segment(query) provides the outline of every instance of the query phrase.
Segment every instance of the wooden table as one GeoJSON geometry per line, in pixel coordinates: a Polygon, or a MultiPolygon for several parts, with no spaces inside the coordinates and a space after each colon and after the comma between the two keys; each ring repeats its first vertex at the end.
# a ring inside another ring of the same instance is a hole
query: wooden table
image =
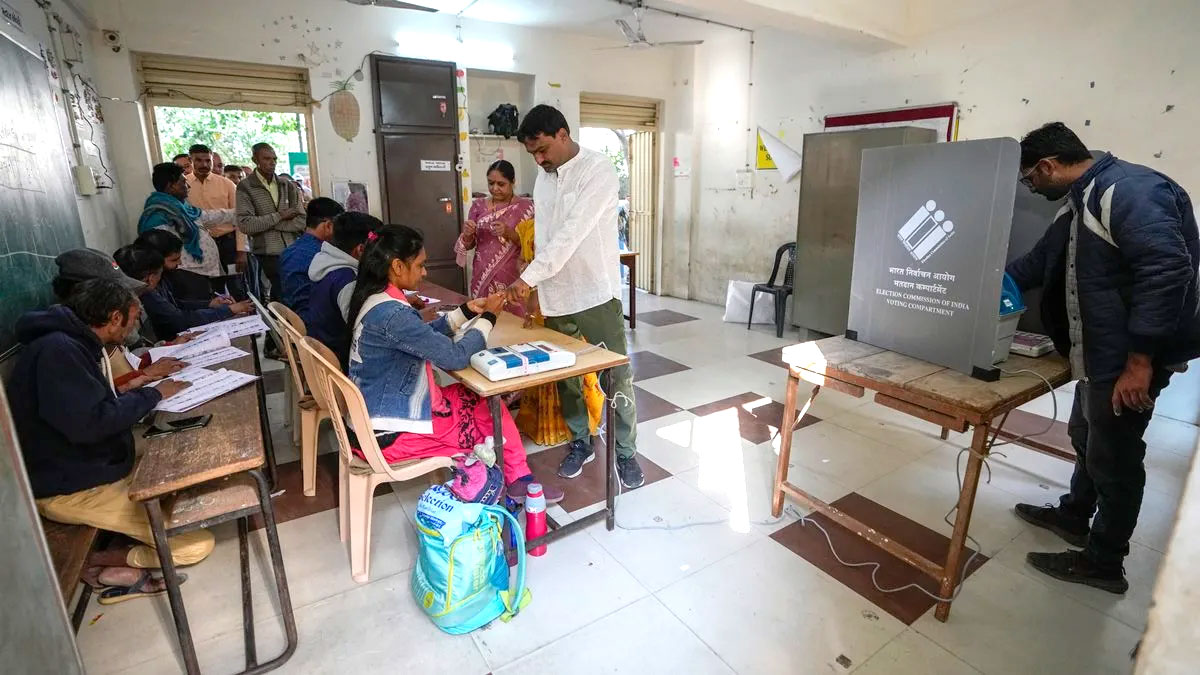
{"type": "MultiPolygon", "coordinates": [[[[167,542],[167,537],[237,519],[239,537],[246,666],[244,673],[262,673],[278,667],[290,658],[297,645],[297,633],[271,501],[271,483],[263,469],[268,464],[263,441],[270,437],[261,378],[254,385],[235,390],[186,413],[175,415],[159,414],[166,419],[212,414],[212,422],[203,428],[145,440],[140,432],[135,434],[139,457],[133,473],[129,493],[131,500],[143,502],[148,514],[187,673],[200,672],[175,566],[167,542]],[[261,514],[274,570],[274,578],[288,642],[284,652],[267,663],[257,664],[251,598],[248,537],[250,515],[261,514]]],[[[261,376],[256,346],[250,337],[234,339],[234,345],[252,354],[219,366],[261,376]]]]}
{"type": "MultiPolygon", "coordinates": [[[[1009,411],[1047,392],[1045,383],[1038,377],[1027,374],[1002,376],[997,382],[984,382],[950,369],[842,337],[832,337],[791,346],[783,349],[783,360],[790,365],[782,423],[781,444],[774,483],[772,512],[775,517],[781,516],[785,494],[823,514],[940,582],[939,597],[951,599],[959,578],[966,539],[983,462],[996,438],[988,432],[997,416],[1001,427],[1009,411]],[[935,563],[786,481],[794,426],[797,421],[798,391],[801,379],[812,386],[810,396],[798,413],[802,418],[823,386],[860,398],[868,389],[875,391],[875,402],[943,427],[943,439],[950,428],[963,433],[974,427],[967,466],[961,489],[949,549],[944,564],[935,563]]],[[[1066,360],[1054,354],[1035,359],[1013,355],[1000,366],[1007,372],[1031,371],[1044,377],[1054,388],[1068,382],[1070,369],[1066,360]]],[[[950,600],[938,603],[935,617],[944,623],[950,614],[950,600]]]]}
{"type": "MultiPolygon", "coordinates": [[[[493,422],[493,438],[502,439],[502,399],[503,395],[592,373],[601,373],[601,385],[605,392],[613,392],[611,369],[630,363],[629,357],[597,347],[545,327],[523,328],[524,319],[504,311],[498,318],[498,322],[488,337],[488,347],[506,346],[524,342],[543,341],[578,354],[575,366],[494,382],[470,367],[449,374],[467,388],[488,400],[493,422]]],[[[615,497],[616,493],[615,410],[612,405],[606,405],[606,509],[562,526],[552,523],[553,527],[546,535],[526,542],[527,549],[541,545],[575,532],[604,517],[608,531],[615,528],[615,497]]],[[[427,296],[436,298],[449,305],[461,300],[461,295],[427,282],[422,285],[420,292],[427,296]]]]}
{"type": "Polygon", "coordinates": [[[630,329],[636,329],[636,277],[637,273],[636,266],[638,252],[622,251],[620,254],[620,263],[629,270],[629,305],[630,313],[624,317],[629,321],[630,329]]]}

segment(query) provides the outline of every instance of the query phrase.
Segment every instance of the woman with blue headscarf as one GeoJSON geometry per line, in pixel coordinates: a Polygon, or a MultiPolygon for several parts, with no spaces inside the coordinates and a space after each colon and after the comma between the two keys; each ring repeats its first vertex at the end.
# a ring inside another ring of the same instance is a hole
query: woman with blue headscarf
{"type": "Polygon", "coordinates": [[[154,229],[162,229],[172,232],[184,242],[180,268],[173,272],[171,282],[175,295],[184,300],[208,301],[215,291],[222,291],[223,282],[218,247],[202,224],[209,218],[219,220],[219,213],[209,213],[187,203],[189,185],[180,166],[168,162],[153,166],[152,179],[155,190],[147,198],[138,225],[139,234],[154,229]]]}

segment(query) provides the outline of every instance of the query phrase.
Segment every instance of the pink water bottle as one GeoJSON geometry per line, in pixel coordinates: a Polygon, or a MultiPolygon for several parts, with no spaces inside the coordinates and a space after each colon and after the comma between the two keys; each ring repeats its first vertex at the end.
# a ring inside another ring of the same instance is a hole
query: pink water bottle
{"type": "MultiPolygon", "coordinates": [[[[525,511],[525,541],[529,541],[547,534],[546,505],[542,486],[536,482],[531,482],[527,488],[527,494],[524,505],[525,511]]],[[[546,545],[542,545],[527,550],[527,554],[533,556],[543,556],[546,551],[546,545]]]]}

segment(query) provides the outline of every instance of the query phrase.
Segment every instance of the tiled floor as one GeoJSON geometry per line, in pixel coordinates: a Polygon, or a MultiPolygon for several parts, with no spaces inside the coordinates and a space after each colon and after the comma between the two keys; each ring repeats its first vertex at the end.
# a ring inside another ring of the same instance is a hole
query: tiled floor
{"type": "MultiPolygon", "coordinates": [[[[517,619],[460,637],[437,631],[411,599],[409,580],[417,545],[410,520],[423,480],[380,489],[375,498],[371,582],[354,584],[336,527],[336,466],[331,433],[322,440],[316,498],[300,494],[298,455],[284,427],[283,372],[271,373],[268,399],[284,492],[275,502],[300,638],[298,651],[280,673],[431,673],[843,673],[921,675],[928,673],[1126,673],[1132,669],[1128,654],[1144,629],[1153,586],[1197,437],[1200,368],[1171,383],[1147,435],[1148,490],[1126,569],[1132,588],[1124,598],[1047,579],[1026,566],[1026,551],[1065,548],[1053,536],[1025,525],[1011,514],[1013,502],[1052,502],[1066,488],[1072,465],[1018,446],[999,448],[981,485],[970,532],[981,551],[945,625],[933,619],[930,599],[914,590],[884,595],[873,587],[869,569],[842,567],[821,535],[792,508],[776,520],[769,508],[786,374],[779,359],[781,346],[797,341],[796,332],[777,340],[772,326],[722,324],[719,307],[642,295],[637,330],[630,333],[639,410],[639,443],[649,484],[618,497],[617,531],[598,525],[550,546],[546,556],[529,560],[528,578],[534,601],[517,619]]],[[[951,527],[942,520],[956,501],[961,434],[942,442],[934,425],[832,391],[819,396],[804,427],[797,429],[788,480],[932,557],[943,548],[951,527]]],[[[165,673],[180,671],[170,612],[164,598],[90,608],[77,638],[89,673],[165,673]]],[[[217,528],[218,545],[212,557],[191,569],[183,590],[204,671],[229,672],[243,668],[235,532],[229,524],[217,528]]],[[[283,642],[276,601],[269,593],[261,530],[254,535],[255,605],[260,658],[269,658],[283,642]]],[[[877,582],[886,587],[926,581],[826,519],[815,519],[827,529],[843,561],[882,563],[877,582]]],[[[595,511],[602,494],[603,463],[589,464],[582,479],[561,482],[569,498],[551,513],[564,520],[595,511]]],[[[1044,426],[1058,402],[1058,420],[1066,421],[1072,396],[1070,386],[1026,405],[1021,430],[1044,426]]],[[[548,480],[564,450],[527,444],[533,468],[548,480]]]]}

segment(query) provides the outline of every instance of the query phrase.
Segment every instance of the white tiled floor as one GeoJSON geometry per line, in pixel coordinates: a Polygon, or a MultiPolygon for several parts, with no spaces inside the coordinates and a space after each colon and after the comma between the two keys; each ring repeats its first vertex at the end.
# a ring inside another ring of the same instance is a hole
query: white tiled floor
{"type": "MultiPolygon", "coordinates": [[[[651,351],[691,367],[687,371],[641,381],[637,385],[686,410],[638,425],[642,452],[673,476],[619,497],[618,531],[596,526],[552,545],[545,557],[529,559],[528,582],[534,600],[518,618],[459,637],[437,631],[412,600],[408,584],[417,545],[411,528],[412,506],[425,486],[416,481],[376,498],[371,583],[353,583],[333,510],[286,522],[279,527],[300,638],[298,651],[279,672],[298,673],[670,673],[849,673],[904,675],[979,673],[1124,673],[1132,670],[1128,654],[1145,626],[1147,608],[1185,474],[1200,431],[1180,413],[1156,417],[1147,435],[1149,485],[1127,570],[1132,589],[1124,598],[1047,579],[1025,565],[1026,551],[1064,549],[1062,542],[1017,520],[1010,511],[1015,501],[1054,502],[1070,481],[1071,465],[1015,446],[990,462],[991,482],[981,484],[970,531],[993,559],[967,581],[945,625],[927,614],[908,627],[767,536],[795,518],[773,522],[768,506],[778,441],[755,444],[739,438],[736,415],[720,413],[698,418],[686,409],[748,392],[781,402],[786,373],[747,355],[795,342],[795,333],[777,340],[772,327],[723,324],[720,308],[642,295],[639,310],[671,309],[700,319],[659,328],[642,322],[631,338],[631,349],[651,351]]],[[[828,502],[856,492],[941,533],[950,531],[941,519],[956,499],[956,460],[965,436],[941,442],[933,425],[837,392],[822,393],[811,411],[824,421],[796,432],[789,479],[828,502]]],[[[90,673],[163,673],[180,671],[171,617],[164,598],[90,608],[77,640],[90,673]]],[[[184,594],[204,671],[229,672],[243,668],[236,543],[232,527],[222,526],[215,554],[189,571],[184,594]]],[[[270,658],[282,645],[282,629],[262,555],[265,545],[255,534],[255,613],[260,659],[270,658]]],[[[289,430],[277,427],[274,437],[280,461],[295,460],[289,430]]],[[[269,399],[273,421],[282,422],[283,395],[269,399]]],[[[1066,420],[1072,395],[1059,391],[1059,419],[1066,420]]],[[[1050,415],[1048,395],[1025,408],[1050,415]]]]}

